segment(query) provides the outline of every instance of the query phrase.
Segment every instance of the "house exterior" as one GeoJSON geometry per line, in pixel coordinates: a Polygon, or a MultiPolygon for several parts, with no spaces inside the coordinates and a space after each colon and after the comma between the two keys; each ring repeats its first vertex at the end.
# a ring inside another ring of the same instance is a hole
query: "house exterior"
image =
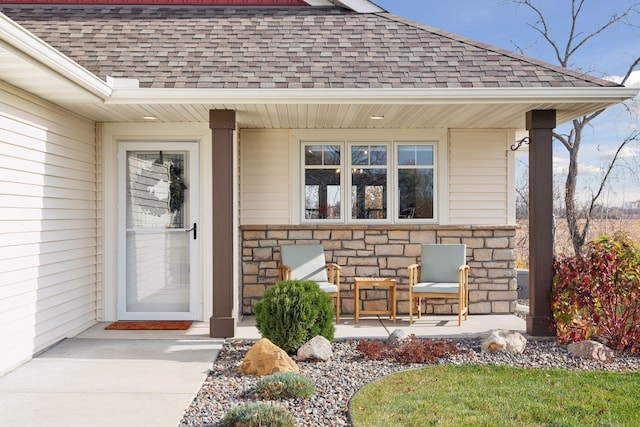
{"type": "MultiPolygon", "coordinates": [[[[280,244],[323,243],[328,259],[342,265],[341,312],[353,312],[353,276],[386,276],[399,278],[398,312],[408,312],[407,266],[417,260],[421,243],[466,243],[470,275],[470,314],[511,313],[516,296],[515,251],[514,153],[509,146],[530,132],[533,214],[532,316],[528,326],[534,333],[544,325],[551,277],[551,132],[555,125],[632,97],[637,91],[473,41],[395,16],[366,0],[202,1],[138,1],[136,6],[116,1],[49,1],[0,4],[0,337],[6,349],[0,357],[0,372],[6,372],[56,342],[103,320],[209,320],[211,336],[232,337],[238,318],[251,312],[267,287],[276,283],[280,244]]],[[[429,313],[455,313],[452,301],[428,305],[429,313]]],[[[384,301],[372,290],[363,297],[370,310],[384,301]]]]}

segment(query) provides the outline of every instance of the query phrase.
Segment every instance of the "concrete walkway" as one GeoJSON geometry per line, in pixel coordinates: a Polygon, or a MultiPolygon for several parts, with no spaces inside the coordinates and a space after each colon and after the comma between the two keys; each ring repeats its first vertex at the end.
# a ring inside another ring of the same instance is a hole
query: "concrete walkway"
{"type": "MultiPolygon", "coordinates": [[[[75,337],[63,341],[24,365],[0,378],[0,426],[40,427],[59,426],[175,427],[205,379],[209,369],[223,344],[223,340],[208,338],[208,323],[196,323],[187,331],[104,331],[105,323],[100,323],[75,337]]],[[[399,318],[395,324],[389,320],[372,317],[361,318],[359,324],[355,324],[352,318],[344,317],[336,328],[336,339],[374,337],[385,338],[397,327],[422,337],[466,337],[479,336],[491,329],[507,329],[525,332],[525,321],[513,315],[473,315],[459,327],[455,316],[426,316],[409,326],[407,318],[399,318]]],[[[253,316],[239,322],[236,339],[260,339],[253,316]]]]}

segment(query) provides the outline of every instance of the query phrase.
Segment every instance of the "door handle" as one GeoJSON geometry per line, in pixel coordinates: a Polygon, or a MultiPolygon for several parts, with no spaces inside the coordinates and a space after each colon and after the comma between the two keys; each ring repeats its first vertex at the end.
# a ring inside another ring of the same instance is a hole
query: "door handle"
{"type": "Polygon", "coordinates": [[[193,231],[193,239],[196,240],[197,238],[197,223],[193,223],[193,227],[184,231],[188,233],[192,231],[193,231]]]}

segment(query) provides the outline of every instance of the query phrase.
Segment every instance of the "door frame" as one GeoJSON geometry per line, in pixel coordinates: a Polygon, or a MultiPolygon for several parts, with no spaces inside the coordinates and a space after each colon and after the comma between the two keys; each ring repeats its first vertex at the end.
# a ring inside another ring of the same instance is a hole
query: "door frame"
{"type": "Polygon", "coordinates": [[[116,165],[117,175],[117,222],[116,229],[117,233],[116,290],[116,320],[199,320],[201,316],[202,280],[201,275],[202,259],[201,250],[202,230],[200,218],[200,201],[201,197],[200,188],[200,165],[199,142],[192,140],[175,140],[171,141],[161,140],[130,140],[125,139],[116,141],[117,157],[116,165]],[[198,234],[197,239],[190,238],[189,252],[190,266],[189,312],[126,312],[126,305],[126,169],[126,151],[185,151],[189,153],[189,188],[190,194],[187,224],[198,223],[198,234]]]}

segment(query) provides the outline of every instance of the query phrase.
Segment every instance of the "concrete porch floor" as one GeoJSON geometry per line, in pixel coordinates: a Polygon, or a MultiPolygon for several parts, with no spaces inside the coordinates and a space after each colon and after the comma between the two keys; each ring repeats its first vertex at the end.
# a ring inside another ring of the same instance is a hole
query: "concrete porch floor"
{"type": "MultiPolygon", "coordinates": [[[[188,331],[108,331],[103,329],[109,323],[99,323],[73,338],[64,340],[25,364],[0,378],[0,426],[95,426],[170,426],[175,427],[202,384],[225,340],[208,338],[208,322],[195,323],[188,331]]],[[[525,321],[514,315],[472,315],[458,327],[456,316],[426,316],[409,326],[408,317],[399,317],[395,324],[383,317],[361,317],[359,324],[355,324],[352,317],[345,316],[336,327],[335,339],[358,338],[384,338],[398,328],[421,337],[476,337],[492,329],[508,329],[525,333],[525,321]]],[[[245,317],[237,326],[236,339],[260,339],[253,317],[245,317]]]]}

